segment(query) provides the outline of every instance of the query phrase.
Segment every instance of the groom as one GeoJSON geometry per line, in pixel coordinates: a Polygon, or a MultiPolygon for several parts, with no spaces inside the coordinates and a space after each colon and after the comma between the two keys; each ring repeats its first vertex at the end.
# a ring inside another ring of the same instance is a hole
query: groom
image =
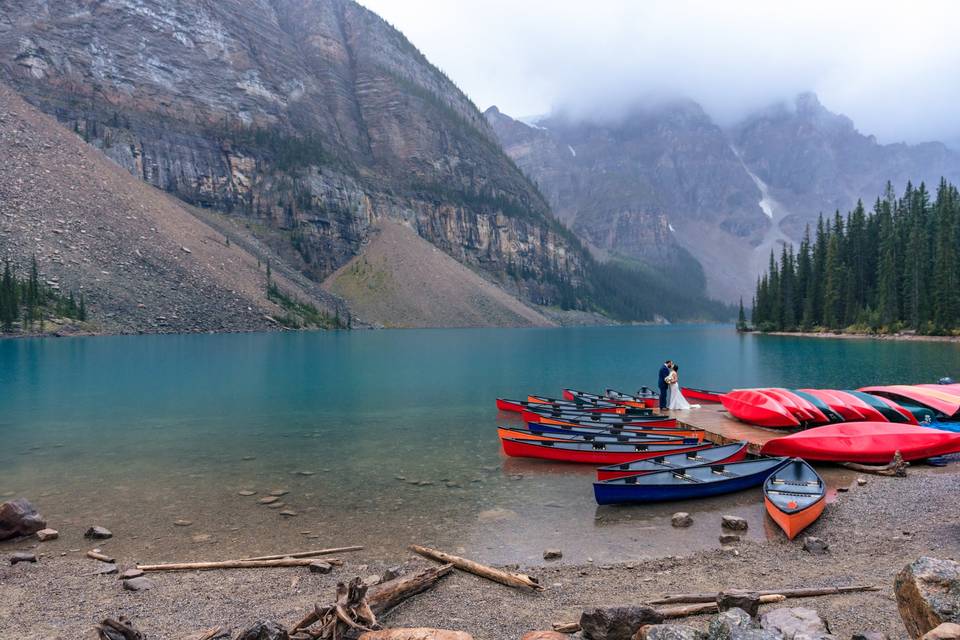
{"type": "Polygon", "coordinates": [[[659,408],[664,411],[667,407],[668,400],[667,395],[667,386],[666,379],[672,370],[672,360],[669,359],[664,362],[659,371],[658,376],[659,400],[659,408]]]}

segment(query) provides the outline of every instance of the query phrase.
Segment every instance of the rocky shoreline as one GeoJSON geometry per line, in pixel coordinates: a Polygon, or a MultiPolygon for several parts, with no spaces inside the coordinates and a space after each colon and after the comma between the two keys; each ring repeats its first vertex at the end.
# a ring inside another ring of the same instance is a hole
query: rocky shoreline
{"type": "Polygon", "coordinates": [[[943,336],[908,333],[881,334],[856,332],[852,333],[827,331],[823,332],[796,332],[778,331],[764,332],[752,330],[740,332],[756,335],[829,339],[847,339],[880,340],[926,342],[960,342],[960,336],[943,336]]]}
{"type": "MultiPolygon", "coordinates": [[[[955,534],[959,514],[954,497],[958,469],[941,470],[912,467],[907,478],[870,477],[843,494],[808,531],[829,544],[820,556],[804,549],[801,540],[764,543],[743,539],[709,551],[617,564],[565,564],[562,559],[528,567],[505,567],[538,577],[547,590],[536,593],[509,588],[456,570],[427,592],[408,600],[381,619],[389,627],[433,627],[462,630],[479,640],[517,638],[532,630],[550,630],[552,623],[577,621],[588,608],[639,605],[663,594],[737,589],[754,590],[872,584],[879,590],[828,596],[761,605],[760,614],[782,607],[814,609],[829,626],[830,637],[847,638],[874,631],[892,638],[908,638],[893,589],[895,576],[910,562],[924,556],[960,558],[960,541],[955,534]]],[[[362,551],[337,555],[343,564],[324,575],[302,567],[150,573],[150,588],[139,591],[125,589],[118,575],[141,562],[137,553],[115,558],[116,573],[103,573],[103,563],[85,555],[93,546],[109,557],[112,539],[83,539],[85,531],[60,531],[58,538],[42,543],[33,536],[0,544],[0,637],[49,639],[88,637],[95,623],[122,615],[134,622],[147,638],[186,638],[217,625],[241,630],[265,618],[290,626],[319,601],[332,600],[337,584],[355,577],[374,580],[390,568],[407,574],[436,565],[413,554],[390,563],[370,561],[362,551]],[[16,553],[34,554],[38,561],[9,564],[8,559],[16,553]]],[[[701,615],[683,619],[681,624],[706,632],[711,616],[701,615]]],[[[764,635],[763,629],[752,629],[748,637],[761,640],[785,637],[764,635]]],[[[469,548],[450,551],[469,557],[469,548]]],[[[692,512],[691,518],[713,517],[692,512]]]]}

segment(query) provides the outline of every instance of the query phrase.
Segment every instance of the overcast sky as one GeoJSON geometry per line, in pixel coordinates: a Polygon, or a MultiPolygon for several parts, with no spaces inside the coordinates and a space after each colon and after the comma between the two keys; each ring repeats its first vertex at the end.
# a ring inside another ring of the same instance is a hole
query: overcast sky
{"type": "Polygon", "coordinates": [[[483,109],[494,103],[511,116],[544,114],[561,105],[580,114],[613,113],[636,101],[684,95],[696,99],[719,121],[729,123],[748,111],[806,90],[816,91],[827,108],[850,116],[862,132],[876,134],[881,141],[960,140],[960,2],[778,2],[769,0],[716,2],[601,0],[570,2],[563,0],[359,0],[402,31],[435,64],[442,69],[483,109]]]}

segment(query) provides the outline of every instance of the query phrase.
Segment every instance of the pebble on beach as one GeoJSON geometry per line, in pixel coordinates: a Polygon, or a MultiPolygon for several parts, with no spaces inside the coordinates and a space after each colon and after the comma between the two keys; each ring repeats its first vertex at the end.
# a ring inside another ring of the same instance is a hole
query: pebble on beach
{"type": "Polygon", "coordinates": [[[263,497],[258,500],[259,504],[268,505],[278,502],[279,497],[273,496],[266,496],[268,497],[263,497]]]}
{"type": "Polygon", "coordinates": [[[152,589],[155,585],[151,580],[145,577],[138,577],[134,578],[123,580],[123,588],[127,590],[137,592],[152,589]]]}
{"type": "Polygon", "coordinates": [[[722,515],[722,527],[732,530],[739,531],[744,531],[748,529],[748,522],[743,518],[730,515],[722,515]]]}
{"type": "Polygon", "coordinates": [[[279,512],[279,515],[287,517],[294,517],[298,515],[299,514],[295,511],[290,509],[286,509],[284,510],[279,512]]]}
{"type": "Polygon", "coordinates": [[[739,542],[741,539],[740,535],[734,534],[727,533],[719,535],[719,540],[721,544],[727,544],[739,542]]]}
{"type": "Polygon", "coordinates": [[[247,497],[251,496],[256,495],[257,492],[253,490],[241,490],[237,493],[241,496],[247,496],[247,497]]]}
{"type": "Polygon", "coordinates": [[[327,562],[319,561],[313,561],[308,566],[311,573],[329,574],[333,570],[333,566],[327,562]]]}
{"type": "Polygon", "coordinates": [[[194,523],[190,520],[183,519],[179,519],[174,521],[174,525],[180,527],[187,527],[192,525],[194,523]]]}
{"type": "Polygon", "coordinates": [[[281,497],[288,494],[290,490],[284,489],[272,489],[269,495],[275,497],[281,497]]]}
{"type": "Polygon", "coordinates": [[[141,577],[145,574],[143,571],[137,568],[132,568],[124,571],[120,576],[121,579],[126,580],[141,577]]]}
{"type": "Polygon", "coordinates": [[[118,573],[118,568],[116,564],[112,563],[102,563],[97,566],[92,575],[110,575],[118,573]]]}
{"type": "Polygon", "coordinates": [[[98,526],[91,527],[85,532],[84,537],[90,539],[108,539],[113,537],[112,532],[104,527],[98,526]]]}
{"type": "Polygon", "coordinates": [[[37,563],[37,557],[34,553],[26,552],[15,552],[10,558],[10,564],[15,565],[22,562],[37,563]]]}
{"type": "Polygon", "coordinates": [[[46,528],[36,532],[36,537],[40,542],[44,542],[53,540],[57,539],[59,535],[58,531],[51,528],[46,528]]]}
{"type": "Polygon", "coordinates": [[[804,538],[803,545],[803,549],[813,554],[818,555],[826,553],[830,546],[823,540],[814,536],[808,536],[804,538]]]}

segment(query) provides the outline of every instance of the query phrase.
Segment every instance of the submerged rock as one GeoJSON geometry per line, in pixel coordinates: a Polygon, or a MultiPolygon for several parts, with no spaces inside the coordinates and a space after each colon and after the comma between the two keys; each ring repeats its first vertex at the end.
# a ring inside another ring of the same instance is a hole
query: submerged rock
{"type": "Polygon", "coordinates": [[[818,555],[826,553],[829,548],[829,544],[817,537],[813,536],[808,536],[804,538],[803,549],[813,554],[818,555]]]}
{"type": "Polygon", "coordinates": [[[241,496],[249,497],[250,496],[256,495],[257,492],[253,490],[241,490],[237,493],[241,496]]]}
{"type": "Polygon", "coordinates": [[[739,542],[741,539],[740,535],[736,534],[727,533],[719,535],[719,542],[722,544],[727,544],[739,542]]]}
{"type": "Polygon", "coordinates": [[[269,495],[275,497],[281,497],[288,494],[290,490],[284,489],[272,489],[269,495]]]}
{"type": "Polygon", "coordinates": [[[910,636],[914,638],[922,636],[945,622],[960,623],[960,563],[929,557],[921,557],[900,571],[895,579],[894,588],[901,617],[910,636]]]}
{"type": "Polygon", "coordinates": [[[562,551],[559,549],[548,549],[543,551],[543,560],[557,560],[562,559],[563,555],[562,551]]]}
{"type": "Polygon", "coordinates": [[[581,614],[580,625],[584,638],[595,640],[630,640],[643,625],[660,624],[663,620],[663,616],[655,609],[644,606],[621,606],[619,607],[599,607],[586,610],[581,614]]]}
{"type": "Polygon", "coordinates": [[[679,528],[685,528],[690,526],[693,524],[693,520],[689,513],[685,512],[676,512],[671,519],[671,526],[679,528]]]}
{"type": "Polygon", "coordinates": [[[748,529],[748,521],[740,517],[729,515],[722,515],[722,527],[732,530],[740,531],[744,531],[748,529]]]}
{"type": "Polygon", "coordinates": [[[279,501],[279,497],[273,496],[267,496],[259,499],[258,501],[260,504],[267,505],[275,503],[279,501]]]}
{"type": "Polygon", "coordinates": [[[45,528],[47,523],[30,502],[24,498],[19,498],[0,504],[0,540],[4,540],[17,537],[31,535],[45,528]]]}
{"type": "Polygon", "coordinates": [[[91,527],[85,532],[84,537],[90,539],[108,539],[113,537],[112,532],[104,527],[98,526],[91,527]]]}

